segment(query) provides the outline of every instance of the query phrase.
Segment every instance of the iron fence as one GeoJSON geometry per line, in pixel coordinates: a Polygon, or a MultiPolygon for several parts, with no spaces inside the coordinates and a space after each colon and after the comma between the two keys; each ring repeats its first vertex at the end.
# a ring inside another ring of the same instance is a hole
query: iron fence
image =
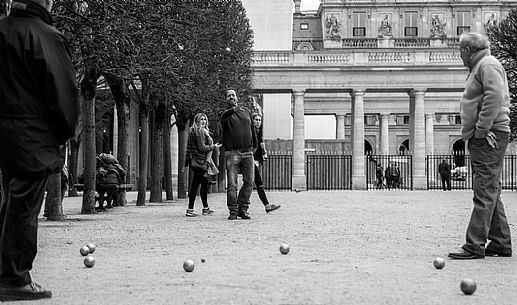
{"type": "Polygon", "coordinates": [[[444,159],[450,167],[451,171],[451,189],[456,190],[472,189],[472,171],[470,159],[470,155],[462,153],[456,153],[451,155],[428,155],[426,158],[426,166],[427,186],[428,190],[439,190],[443,189],[441,176],[438,171],[439,165],[444,159]]]}
{"type": "Polygon", "coordinates": [[[366,185],[368,190],[413,190],[412,155],[369,155],[365,156],[366,172],[366,185]]]}
{"type": "Polygon", "coordinates": [[[262,170],[262,179],[266,190],[292,190],[292,155],[288,154],[269,154],[267,160],[263,163],[262,170]]]}
{"type": "MultiPolygon", "coordinates": [[[[433,190],[442,189],[442,183],[441,178],[438,172],[438,167],[444,158],[451,168],[451,189],[456,190],[468,190],[472,189],[473,181],[473,172],[471,166],[471,162],[470,155],[466,154],[458,153],[457,154],[447,155],[429,155],[426,157],[427,183],[428,190],[433,190]]],[[[501,189],[514,191],[517,190],[517,155],[505,155],[503,163],[503,167],[501,177],[501,189]]]]}
{"type": "Polygon", "coordinates": [[[306,172],[307,190],[350,190],[352,186],[352,155],[322,155],[308,154],[306,157],[306,172]]]}

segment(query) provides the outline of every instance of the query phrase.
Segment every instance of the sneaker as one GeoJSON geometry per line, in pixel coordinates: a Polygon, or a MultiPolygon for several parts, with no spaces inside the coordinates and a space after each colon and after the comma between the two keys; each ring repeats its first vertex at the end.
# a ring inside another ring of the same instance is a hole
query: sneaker
{"type": "Polygon", "coordinates": [[[203,208],[202,211],[202,215],[210,215],[214,213],[214,210],[213,210],[209,208],[203,208]]]}
{"type": "Polygon", "coordinates": [[[235,214],[230,214],[228,218],[228,220],[236,220],[237,219],[237,215],[235,214]]]}
{"type": "Polygon", "coordinates": [[[186,216],[189,217],[193,217],[200,216],[192,209],[187,209],[186,212],[186,216]]]}
{"type": "Polygon", "coordinates": [[[251,219],[251,218],[247,212],[239,212],[237,216],[242,219],[248,220],[251,219]]]}
{"type": "Polygon", "coordinates": [[[267,213],[268,213],[278,209],[282,206],[280,205],[270,204],[265,208],[266,212],[267,213]]]}
{"type": "Polygon", "coordinates": [[[0,301],[5,301],[28,300],[36,300],[46,298],[51,298],[52,296],[51,291],[44,288],[40,285],[34,282],[33,282],[24,286],[12,288],[6,288],[0,287],[0,301]]]}

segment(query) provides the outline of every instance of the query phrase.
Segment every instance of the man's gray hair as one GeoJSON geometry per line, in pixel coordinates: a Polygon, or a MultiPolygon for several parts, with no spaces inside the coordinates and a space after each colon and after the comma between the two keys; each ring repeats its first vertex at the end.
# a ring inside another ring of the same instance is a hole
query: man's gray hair
{"type": "Polygon", "coordinates": [[[490,44],[489,40],[486,36],[476,32],[465,32],[467,33],[463,33],[460,37],[459,43],[460,47],[468,47],[472,50],[475,51],[483,49],[487,49],[490,48],[490,44]]]}

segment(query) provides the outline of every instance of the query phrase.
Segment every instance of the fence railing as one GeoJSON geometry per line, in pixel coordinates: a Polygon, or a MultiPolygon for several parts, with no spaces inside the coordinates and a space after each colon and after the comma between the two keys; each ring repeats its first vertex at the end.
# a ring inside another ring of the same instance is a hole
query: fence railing
{"type": "Polygon", "coordinates": [[[352,155],[324,155],[306,154],[306,172],[307,190],[349,190],[352,186],[352,155]]]}
{"type": "Polygon", "coordinates": [[[412,155],[370,155],[365,157],[366,180],[367,190],[413,190],[412,155]]]}
{"type": "Polygon", "coordinates": [[[292,155],[288,154],[269,154],[267,161],[263,162],[262,173],[262,178],[265,190],[291,190],[292,186],[292,155]]]}
{"type": "MultiPolygon", "coordinates": [[[[445,155],[427,155],[426,160],[427,188],[430,190],[442,189],[442,182],[441,177],[438,172],[438,167],[444,158],[450,166],[451,170],[451,189],[456,190],[468,190],[473,188],[473,172],[471,166],[471,162],[470,155],[459,153],[461,154],[445,155]]],[[[502,189],[514,191],[517,190],[517,155],[505,155],[503,163],[503,167],[501,177],[501,183],[502,189]]]]}

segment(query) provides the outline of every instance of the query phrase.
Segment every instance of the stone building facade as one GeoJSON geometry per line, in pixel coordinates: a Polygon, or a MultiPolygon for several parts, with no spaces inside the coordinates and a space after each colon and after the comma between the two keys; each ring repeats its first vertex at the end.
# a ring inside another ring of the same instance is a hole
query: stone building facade
{"type": "Polygon", "coordinates": [[[465,146],[460,136],[459,102],[468,71],[463,65],[458,51],[459,37],[465,31],[485,32],[487,28],[496,24],[517,6],[517,1],[421,1],[417,0],[397,1],[363,0],[322,0],[317,12],[300,12],[300,0],[294,0],[292,51],[257,51],[254,56],[255,88],[258,93],[290,93],[292,97],[291,112],[292,116],[293,188],[303,188],[305,181],[303,164],[306,141],[304,134],[304,116],[314,114],[335,116],[336,139],[344,141],[353,157],[353,188],[364,189],[364,154],[392,154],[409,153],[413,155],[415,189],[425,189],[425,155],[465,151],[465,146]]]}

